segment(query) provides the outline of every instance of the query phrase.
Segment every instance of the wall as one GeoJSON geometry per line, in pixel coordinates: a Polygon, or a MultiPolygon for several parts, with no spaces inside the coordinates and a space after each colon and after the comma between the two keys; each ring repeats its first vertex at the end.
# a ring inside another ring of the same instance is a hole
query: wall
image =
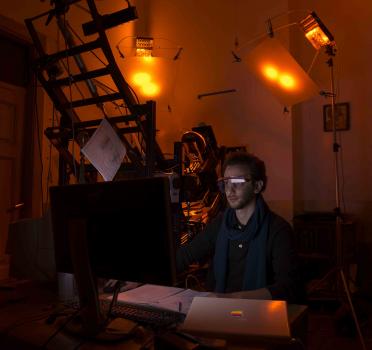
{"type": "MultiPolygon", "coordinates": [[[[289,9],[310,8],[315,11],[335,37],[337,45],[337,51],[334,59],[337,102],[350,102],[351,130],[338,132],[338,142],[341,146],[340,155],[340,173],[341,211],[354,215],[358,222],[358,240],[372,242],[372,219],[370,213],[372,209],[371,193],[372,157],[371,159],[372,141],[370,136],[372,131],[372,105],[370,83],[372,72],[370,61],[372,46],[370,38],[370,18],[372,18],[372,5],[370,1],[358,0],[352,3],[342,0],[337,2],[333,1],[299,1],[289,0],[289,9]]],[[[333,164],[334,156],[332,149],[333,138],[331,133],[323,131],[322,106],[328,104],[330,100],[319,97],[295,107],[293,111],[294,196],[295,202],[295,211],[311,210],[331,211],[335,206],[335,173],[333,164]]],[[[329,58],[322,52],[316,62],[312,71],[312,76],[323,90],[330,91],[329,69],[325,61],[329,58]]],[[[294,33],[291,38],[291,48],[301,61],[308,66],[315,51],[294,33]]]]}
{"type": "MultiPolygon", "coordinates": [[[[177,68],[174,95],[170,97],[171,113],[159,105],[158,112],[159,141],[164,150],[171,153],[174,141],[180,139],[183,132],[203,122],[212,125],[219,144],[227,146],[245,145],[249,150],[265,160],[270,183],[265,196],[272,207],[288,218],[292,217],[292,166],[291,121],[290,114],[282,114],[283,108],[248,72],[243,63],[235,63],[230,51],[234,49],[234,42],[236,37],[241,46],[259,34],[265,33],[265,21],[268,17],[287,10],[287,1],[267,1],[253,4],[246,1],[217,2],[212,0],[196,1],[183,1],[157,0],[148,2],[151,15],[145,33],[154,37],[166,37],[184,48],[177,68]],[[197,99],[198,94],[236,88],[236,93],[218,95],[197,99]]],[[[286,44],[287,38],[285,31],[281,38],[286,44]]]]}

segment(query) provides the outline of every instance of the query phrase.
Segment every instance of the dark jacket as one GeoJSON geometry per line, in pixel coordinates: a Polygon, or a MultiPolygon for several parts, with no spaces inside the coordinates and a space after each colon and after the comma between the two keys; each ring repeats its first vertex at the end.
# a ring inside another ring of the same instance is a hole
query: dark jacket
{"type": "MultiPolygon", "coordinates": [[[[291,226],[281,217],[271,212],[268,235],[265,254],[266,254],[266,274],[267,284],[266,288],[270,291],[273,299],[287,300],[289,302],[300,302],[303,294],[299,275],[297,257],[294,246],[294,235],[291,226]]],[[[188,244],[177,251],[177,267],[178,271],[184,271],[191,263],[202,262],[209,257],[209,271],[206,285],[207,289],[214,291],[214,282],[213,259],[217,237],[222,221],[223,216],[219,214],[206,228],[203,232],[199,234],[188,244]]],[[[230,241],[229,247],[227,280],[226,285],[226,292],[242,291],[242,281],[244,273],[245,259],[244,257],[248,248],[235,241],[230,241]],[[239,248],[240,244],[244,248],[239,248]]]]}

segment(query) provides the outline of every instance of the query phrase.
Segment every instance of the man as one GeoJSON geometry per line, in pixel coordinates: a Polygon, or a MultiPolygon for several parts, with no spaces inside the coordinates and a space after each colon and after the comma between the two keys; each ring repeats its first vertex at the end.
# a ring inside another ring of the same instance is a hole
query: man
{"type": "Polygon", "coordinates": [[[205,231],[196,236],[189,244],[179,249],[177,253],[177,267],[179,271],[186,269],[191,263],[200,262],[206,257],[210,256],[209,273],[207,288],[224,297],[263,299],[280,299],[292,302],[298,301],[300,291],[297,275],[296,257],[293,239],[293,232],[289,224],[281,217],[270,211],[261,194],[265,189],[267,180],[264,162],[255,156],[247,153],[237,152],[230,155],[224,165],[223,177],[218,182],[221,189],[225,194],[229,207],[206,227],[205,231]]]}

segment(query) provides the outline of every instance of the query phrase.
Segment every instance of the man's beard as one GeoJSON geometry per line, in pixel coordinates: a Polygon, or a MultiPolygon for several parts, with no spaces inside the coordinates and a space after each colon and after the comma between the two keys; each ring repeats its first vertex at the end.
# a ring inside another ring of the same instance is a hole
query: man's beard
{"type": "Polygon", "coordinates": [[[229,206],[233,209],[237,210],[245,208],[248,205],[253,201],[255,200],[256,194],[252,191],[250,189],[249,193],[245,193],[244,196],[237,201],[234,201],[234,203],[230,204],[229,200],[227,199],[229,206]]]}

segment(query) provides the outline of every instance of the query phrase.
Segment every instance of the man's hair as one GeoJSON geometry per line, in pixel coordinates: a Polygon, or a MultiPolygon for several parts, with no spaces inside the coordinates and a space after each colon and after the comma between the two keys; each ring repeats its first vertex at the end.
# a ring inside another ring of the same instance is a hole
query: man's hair
{"type": "Polygon", "coordinates": [[[263,182],[263,186],[261,192],[265,190],[267,182],[266,170],[265,163],[260,159],[256,156],[250,153],[240,151],[238,152],[233,152],[228,154],[226,159],[223,165],[223,175],[228,166],[241,165],[246,166],[249,170],[250,174],[255,182],[260,180],[263,182]]]}

